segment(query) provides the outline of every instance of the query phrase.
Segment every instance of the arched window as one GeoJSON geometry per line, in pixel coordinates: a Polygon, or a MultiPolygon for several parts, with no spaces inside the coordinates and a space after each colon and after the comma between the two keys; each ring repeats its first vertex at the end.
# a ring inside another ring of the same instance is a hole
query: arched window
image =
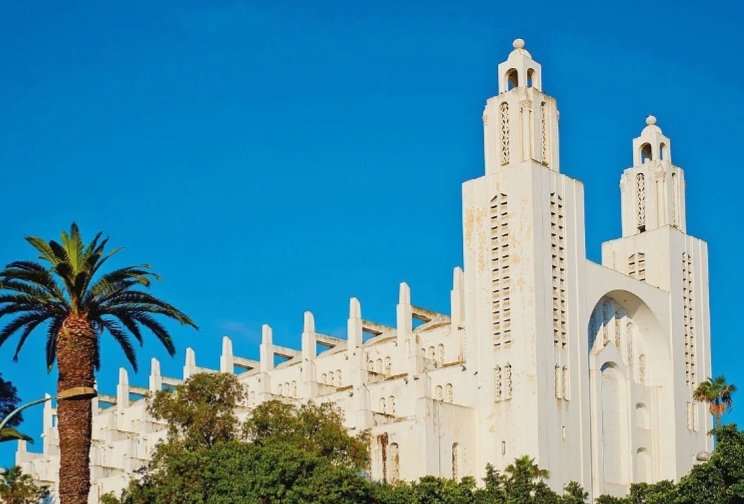
{"type": "Polygon", "coordinates": [[[382,413],[386,413],[387,411],[386,399],[383,397],[382,396],[379,400],[379,411],[382,413]]]}
{"type": "Polygon", "coordinates": [[[435,360],[436,356],[435,346],[430,346],[428,349],[428,355],[429,359],[434,360],[435,360]]]}
{"type": "Polygon", "coordinates": [[[633,365],[633,358],[634,360],[633,351],[634,327],[632,322],[628,322],[626,326],[627,355],[626,361],[632,373],[633,365]]]}
{"type": "Polygon", "coordinates": [[[651,420],[649,411],[647,406],[642,403],[638,403],[635,408],[636,418],[636,426],[641,429],[645,429],[647,430],[651,428],[651,420]]]}
{"type": "Polygon", "coordinates": [[[445,387],[445,393],[444,398],[445,402],[452,403],[453,401],[453,386],[451,383],[447,383],[445,387]]]}
{"type": "Polygon", "coordinates": [[[453,443],[452,448],[452,478],[456,481],[460,479],[460,468],[461,460],[460,448],[459,443],[453,443]]]}
{"type": "Polygon", "coordinates": [[[330,371],[328,374],[328,379],[327,384],[332,385],[334,384],[334,375],[333,371],[330,371]]]}
{"type": "Polygon", "coordinates": [[[373,372],[374,370],[374,362],[371,360],[369,360],[367,364],[368,373],[369,372],[373,372]]]}
{"type": "Polygon", "coordinates": [[[442,401],[443,399],[443,388],[441,385],[437,385],[435,389],[435,400],[442,401]]]}
{"type": "Polygon", "coordinates": [[[392,364],[391,357],[387,356],[386,358],[385,356],[385,371],[387,375],[391,374],[392,370],[392,364]]]}
{"type": "Polygon", "coordinates": [[[389,475],[387,479],[387,482],[394,484],[398,482],[400,478],[400,452],[399,447],[397,443],[391,443],[389,446],[389,452],[388,456],[389,462],[389,475]]]}
{"type": "Polygon", "coordinates": [[[327,374],[325,373],[324,372],[321,376],[321,383],[326,384],[327,384],[327,374]]]}
{"type": "Polygon", "coordinates": [[[649,451],[642,447],[636,451],[636,482],[643,482],[647,483],[651,481],[651,459],[649,451]]]}
{"type": "Polygon", "coordinates": [[[646,384],[647,377],[646,374],[646,358],[645,354],[641,354],[639,357],[639,380],[641,384],[646,384]]]}
{"type": "Polygon", "coordinates": [[[662,160],[666,160],[668,159],[668,155],[667,146],[665,143],[661,143],[660,146],[660,159],[662,160]]]}
{"type": "Polygon", "coordinates": [[[534,73],[534,69],[530,68],[527,72],[527,87],[533,87],[533,81],[534,73]]]}
{"type": "Polygon", "coordinates": [[[647,162],[652,160],[652,148],[650,144],[646,143],[640,147],[641,164],[643,164],[647,162]]]}
{"type": "Polygon", "coordinates": [[[436,357],[437,361],[442,362],[444,362],[444,345],[440,343],[437,347],[437,353],[436,357]]]}
{"type": "Polygon", "coordinates": [[[291,395],[294,397],[298,396],[297,395],[297,382],[293,380],[291,383],[291,395]]]}
{"type": "Polygon", "coordinates": [[[507,90],[508,91],[518,87],[518,73],[516,69],[512,69],[507,72],[506,76],[507,90]]]}
{"type": "Polygon", "coordinates": [[[388,397],[388,411],[391,415],[396,413],[396,403],[395,396],[392,396],[392,395],[388,397]]]}
{"type": "Polygon", "coordinates": [[[342,370],[338,369],[335,374],[336,384],[337,386],[341,386],[342,384],[342,378],[341,371],[342,370]]]}

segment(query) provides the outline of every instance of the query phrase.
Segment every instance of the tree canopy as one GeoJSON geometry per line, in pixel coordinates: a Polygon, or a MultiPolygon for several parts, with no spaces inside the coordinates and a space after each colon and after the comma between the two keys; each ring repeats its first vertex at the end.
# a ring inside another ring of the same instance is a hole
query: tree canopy
{"type": "MultiPolygon", "coordinates": [[[[588,504],[588,493],[577,482],[570,482],[558,493],[547,485],[550,475],[527,456],[519,457],[502,472],[489,465],[481,485],[469,476],[458,481],[429,475],[416,481],[392,484],[370,481],[366,474],[369,440],[366,435],[351,436],[345,428],[341,412],[331,404],[297,406],[277,401],[266,402],[253,409],[245,423],[238,420],[245,396],[236,377],[226,374],[198,374],[172,391],[159,393],[151,399],[150,409],[156,417],[169,423],[168,439],[158,447],[151,463],[143,470],[141,480],[132,483],[120,498],[106,497],[105,504],[161,504],[176,502],[184,504],[280,503],[405,504],[588,504]]],[[[601,496],[595,501],[600,504],[729,504],[744,502],[744,434],[731,425],[718,429],[719,443],[710,460],[697,466],[677,483],[665,481],[654,484],[633,484],[627,497],[601,496]]]]}

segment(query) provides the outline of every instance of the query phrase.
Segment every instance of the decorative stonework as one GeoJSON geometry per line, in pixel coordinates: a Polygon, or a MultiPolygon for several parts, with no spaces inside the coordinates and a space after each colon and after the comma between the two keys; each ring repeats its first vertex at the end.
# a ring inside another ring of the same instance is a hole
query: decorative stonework
{"type": "Polygon", "coordinates": [[[646,209],[645,201],[646,203],[645,190],[645,177],[643,173],[638,173],[636,176],[637,207],[637,226],[640,231],[645,231],[646,223],[645,217],[646,209]]]}
{"type": "Polygon", "coordinates": [[[646,281],[646,272],[645,253],[640,252],[635,254],[631,254],[628,258],[628,275],[639,280],[646,281]]]}
{"type": "Polygon", "coordinates": [[[506,166],[509,162],[510,156],[510,151],[509,138],[510,134],[509,127],[509,105],[505,102],[500,103],[501,127],[501,164],[506,166]]]}
{"type": "Polygon", "coordinates": [[[540,109],[540,122],[541,144],[541,153],[542,163],[546,166],[550,166],[549,158],[548,131],[548,125],[547,116],[548,110],[546,102],[541,102],[540,109]]]}
{"type": "Polygon", "coordinates": [[[511,340],[511,321],[510,258],[509,247],[510,241],[509,222],[508,199],[505,194],[498,194],[491,200],[490,212],[491,260],[492,328],[494,345],[508,344],[511,340]]]}
{"type": "Polygon", "coordinates": [[[687,386],[692,390],[697,384],[696,360],[695,315],[693,269],[691,254],[683,251],[682,258],[682,279],[683,313],[683,325],[685,357],[685,378],[687,386]]]}

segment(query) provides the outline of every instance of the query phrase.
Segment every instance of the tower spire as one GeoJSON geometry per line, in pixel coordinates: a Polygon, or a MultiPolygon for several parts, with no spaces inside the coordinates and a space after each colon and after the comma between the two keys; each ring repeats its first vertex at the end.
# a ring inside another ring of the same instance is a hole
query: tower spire
{"type": "Polygon", "coordinates": [[[558,113],[555,100],[542,92],[542,70],[540,65],[525,48],[525,40],[517,38],[513,43],[513,48],[506,60],[498,65],[498,95],[488,99],[483,115],[486,173],[492,173],[497,170],[527,161],[534,161],[559,172],[558,142],[558,113]]]}
{"type": "Polygon", "coordinates": [[[684,189],[684,174],[682,169],[672,164],[671,147],[671,140],[663,134],[655,116],[649,115],[645,119],[646,124],[639,136],[633,139],[633,166],[625,170],[621,178],[622,226],[624,236],[629,236],[667,225],[671,225],[685,232],[686,228],[684,189]]]}

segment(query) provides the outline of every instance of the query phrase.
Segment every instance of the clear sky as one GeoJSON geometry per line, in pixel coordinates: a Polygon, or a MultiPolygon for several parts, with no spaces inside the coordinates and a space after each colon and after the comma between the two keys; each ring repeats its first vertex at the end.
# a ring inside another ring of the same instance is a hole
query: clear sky
{"type": "MultiPolygon", "coordinates": [[[[174,328],[179,353],[172,360],[153,342],[138,351],[142,370],[129,381],[146,386],[150,356],[160,357],[165,375],[181,376],[186,346],[195,348],[199,365],[218,368],[221,335],[231,335],[238,355],[257,358],[261,323],[271,323],[278,344],[299,347],[303,310],[313,310],[319,331],[343,335],[350,296],[360,297],[364,317],[393,324],[399,282],[408,281],[416,304],[447,312],[452,267],[462,264],[460,183],[483,173],[481,115],[486,98],[497,93],[496,65],[507,57],[513,38],[522,37],[533,57],[543,65],[543,90],[556,97],[561,111],[561,171],[585,183],[588,255],[598,261],[601,241],[620,236],[618,177],[631,163],[631,142],[651,112],[673,143],[674,161],[686,170],[688,232],[709,242],[714,371],[740,385],[739,404],[727,419],[744,422],[744,376],[740,314],[742,275],[742,159],[744,74],[742,68],[744,6],[741,2],[641,1],[575,3],[559,2],[245,1],[177,2],[0,2],[0,263],[34,257],[23,237],[29,233],[52,239],[75,219],[89,237],[101,229],[124,248],[118,264],[148,262],[164,277],[154,292],[178,305],[199,323],[202,332],[174,328]]],[[[17,364],[11,361],[15,340],[0,349],[0,372],[15,383],[27,402],[55,390],[56,372],[46,373],[41,332],[28,342],[17,364]]],[[[113,394],[119,366],[129,367],[111,337],[104,338],[100,389],[113,394]]],[[[28,412],[22,429],[36,437],[40,450],[41,408],[28,412]]],[[[0,465],[12,464],[15,442],[0,447],[0,465]]]]}

